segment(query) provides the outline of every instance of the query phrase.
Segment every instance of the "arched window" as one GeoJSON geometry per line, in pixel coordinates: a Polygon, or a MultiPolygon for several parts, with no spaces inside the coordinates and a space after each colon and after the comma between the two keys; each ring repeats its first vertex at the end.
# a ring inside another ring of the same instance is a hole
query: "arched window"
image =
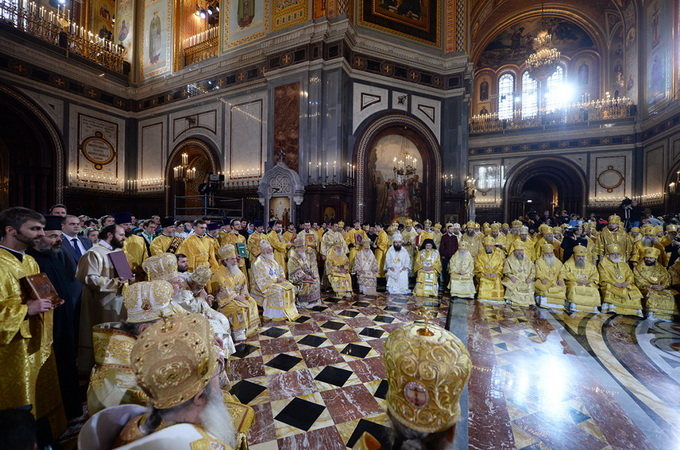
{"type": "Polygon", "coordinates": [[[528,71],[525,71],[522,76],[521,89],[522,93],[521,98],[522,103],[521,108],[522,114],[522,118],[528,118],[533,117],[537,114],[538,108],[538,85],[537,81],[530,77],[528,71]]]}
{"type": "Polygon", "coordinates": [[[562,67],[558,65],[554,73],[547,79],[544,91],[545,99],[545,108],[546,112],[550,112],[563,106],[565,95],[562,91],[565,88],[564,83],[564,71],[562,67]]]}
{"type": "Polygon", "coordinates": [[[498,84],[498,115],[499,119],[513,119],[514,101],[514,75],[507,73],[500,77],[498,84]]]}

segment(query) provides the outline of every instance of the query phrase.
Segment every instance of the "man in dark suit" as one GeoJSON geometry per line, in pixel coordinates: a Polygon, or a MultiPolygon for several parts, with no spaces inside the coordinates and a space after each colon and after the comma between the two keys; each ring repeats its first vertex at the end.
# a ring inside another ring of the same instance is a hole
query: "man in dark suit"
{"type": "Polygon", "coordinates": [[[80,304],[82,288],[82,284],[75,278],[76,268],[81,257],[92,245],[90,239],[77,235],[80,231],[80,221],[78,217],[73,215],[68,215],[64,217],[62,224],[62,252],[65,260],[67,277],[73,296],[76,300],[75,309],[75,316],[76,320],[74,320],[76,343],[79,330],[80,304]]]}

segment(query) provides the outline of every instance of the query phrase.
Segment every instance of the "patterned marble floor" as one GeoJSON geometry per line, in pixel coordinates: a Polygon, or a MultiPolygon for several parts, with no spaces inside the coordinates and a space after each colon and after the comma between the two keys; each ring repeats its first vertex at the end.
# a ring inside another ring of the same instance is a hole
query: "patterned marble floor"
{"type": "Polygon", "coordinates": [[[252,449],[341,449],[353,446],[357,438],[366,430],[384,440],[388,421],[385,415],[386,373],[381,355],[388,333],[398,327],[421,318],[415,313],[420,307],[429,310],[441,326],[447,326],[467,344],[473,363],[473,374],[461,401],[464,420],[458,423],[455,448],[586,449],[621,448],[680,449],[680,324],[643,320],[623,316],[578,313],[567,317],[563,312],[460,300],[375,296],[346,299],[327,298],[323,306],[304,311],[296,322],[265,325],[261,334],[239,345],[231,359],[232,393],[254,408],[257,417],[248,438],[252,449]]]}

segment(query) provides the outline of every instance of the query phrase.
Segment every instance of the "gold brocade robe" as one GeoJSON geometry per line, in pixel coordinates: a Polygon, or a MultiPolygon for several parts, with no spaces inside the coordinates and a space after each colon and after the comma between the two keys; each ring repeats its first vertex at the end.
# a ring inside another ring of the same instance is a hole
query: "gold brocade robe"
{"type": "Polygon", "coordinates": [[[635,267],[634,272],[635,283],[644,296],[645,302],[645,311],[654,313],[658,318],[673,320],[680,315],[676,299],[679,292],[668,288],[671,284],[671,275],[657,262],[652,266],[648,266],[642,261],[635,267]],[[658,291],[650,288],[650,285],[661,285],[665,289],[658,291]]]}
{"type": "Polygon", "coordinates": [[[375,257],[378,263],[378,277],[383,278],[385,277],[385,273],[384,269],[385,259],[386,254],[389,248],[389,238],[385,230],[381,230],[378,234],[375,244],[375,257]]]}
{"type": "Polygon", "coordinates": [[[296,320],[299,316],[298,312],[295,306],[295,295],[296,289],[290,282],[285,280],[285,275],[283,268],[274,260],[273,261],[262,255],[254,263],[252,269],[252,279],[253,287],[252,294],[255,299],[263,308],[263,318],[270,320],[276,320],[287,319],[291,321],[296,320]],[[283,278],[284,280],[278,283],[277,278],[283,278]]]}
{"type": "Polygon", "coordinates": [[[335,294],[340,297],[346,296],[351,297],[352,295],[352,283],[349,267],[349,258],[344,254],[338,255],[333,251],[327,255],[325,266],[325,272],[335,294]]]}
{"type": "Polygon", "coordinates": [[[87,401],[89,413],[93,415],[103,409],[123,404],[131,404],[146,405],[149,399],[137,384],[137,380],[131,365],[130,355],[137,338],[133,335],[120,330],[120,323],[101,323],[93,328],[93,337],[95,360],[95,365],[92,371],[87,392],[87,401]]]}
{"type": "MultiPolygon", "coordinates": [[[[236,248],[238,243],[245,245],[247,244],[246,238],[242,235],[235,231],[227,233],[221,233],[219,238],[220,246],[221,247],[225,245],[232,245],[235,247],[237,256],[239,255],[236,248]]],[[[243,274],[247,277],[246,259],[242,257],[237,257],[238,265],[243,274]]]]}
{"type": "Polygon", "coordinates": [[[362,293],[366,295],[375,295],[377,285],[378,263],[374,254],[369,249],[365,250],[362,249],[356,256],[352,265],[351,272],[356,274],[358,284],[362,293]]]}
{"type": "MultiPolygon", "coordinates": [[[[416,235],[413,241],[415,246],[416,251],[421,248],[426,239],[430,239],[434,241],[434,237],[432,233],[427,231],[422,231],[421,233],[416,235]]],[[[415,265],[415,260],[414,263],[415,265]]],[[[415,268],[414,271],[415,273],[415,268]]]]}
{"type": "Polygon", "coordinates": [[[175,237],[160,235],[153,239],[150,245],[150,250],[151,256],[156,256],[165,253],[176,253],[181,243],[184,239],[180,237],[175,237]],[[172,246],[176,247],[174,251],[169,248],[172,246]]]}
{"type": "Polygon", "coordinates": [[[336,232],[329,229],[323,236],[320,246],[320,251],[321,255],[325,257],[332,252],[333,248],[336,243],[341,245],[343,254],[347,254],[349,251],[346,241],[340,232],[336,232]]]}
{"type": "Polygon", "coordinates": [[[416,259],[413,270],[416,274],[416,285],[414,291],[414,295],[419,296],[434,296],[438,295],[438,279],[442,269],[440,256],[438,250],[434,249],[430,250],[425,249],[419,251],[416,255],[416,259]],[[429,268],[433,270],[424,270],[429,268]]]}
{"type": "Polygon", "coordinates": [[[433,230],[432,233],[434,242],[436,247],[439,248],[440,246],[442,236],[442,232],[441,231],[433,230]]]}
{"type": "Polygon", "coordinates": [[[515,305],[522,305],[527,306],[535,303],[534,294],[535,264],[525,255],[524,259],[519,259],[513,254],[507,258],[504,264],[503,271],[504,275],[503,284],[506,288],[504,298],[510,301],[515,305]],[[514,276],[515,281],[511,280],[514,276]]]}
{"type": "Polygon", "coordinates": [[[471,238],[467,233],[463,233],[459,240],[459,248],[462,242],[466,243],[472,257],[475,258],[479,252],[484,250],[481,243],[481,239],[480,235],[476,235],[471,238]]]}
{"type": "MultiPolygon", "coordinates": [[[[528,237],[526,241],[522,241],[525,246],[524,252],[525,256],[529,257],[532,261],[536,261],[540,257],[542,253],[536,253],[535,245],[532,239],[528,237]]],[[[508,244],[508,254],[512,254],[514,251],[517,243],[521,241],[521,237],[516,237],[518,238],[512,240],[512,242],[508,244]]],[[[558,255],[556,255],[558,258],[559,259],[558,255]]]]}
{"type": "Polygon", "coordinates": [[[563,278],[567,287],[566,298],[568,302],[575,303],[578,310],[587,311],[592,311],[601,304],[600,297],[600,293],[598,289],[599,281],[599,273],[597,267],[586,258],[585,266],[582,268],[577,267],[573,256],[563,264],[562,270],[559,276],[563,278]],[[581,285],[577,283],[578,280],[591,281],[589,285],[581,285]]]}
{"type": "Polygon", "coordinates": [[[598,266],[603,303],[608,303],[617,307],[617,313],[627,315],[636,315],[638,310],[642,309],[641,301],[642,295],[639,290],[634,284],[634,276],[632,271],[626,262],[615,263],[611,261],[609,257],[605,256],[598,266]],[[617,287],[613,284],[624,282],[630,283],[627,287],[617,287]]]}
{"type": "Polygon", "coordinates": [[[320,303],[320,280],[315,249],[306,247],[302,256],[295,250],[291,251],[288,262],[288,271],[289,281],[298,288],[297,296],[298,304],[305,307],[312,306],[320,303]]]}
{"type": "Polygon", "coordinates": [[[132,270],[136,275],[136,281],[142,281],[145,279],[144,272],[141,266],[144,260],[149,256],[145,239],[142,237],[134,234],[125,238],[123,249],[124,252],[132,270]]]}
{"type": "Polygon", "coordinates": [[[543,257],[539,257],[535,262],[535,275],[536,279],[534,284],[536,295],[548,298],[548,303],[562,306],[566,298],[566,286],[562,274],[563,263],[556,258],[553,264],[549,265],[543,257]],[[562,282],[561,287],[557,282],[562,282]]]}
{"type": "Polygon", "coordinates": [[[242,271],[234,275],[227,267],[222,266],[214,272],[206,289],[217,301],[217,309],[229,320],[234,339],[239,341],[255,335],[260,330],[260,322],[257,302],[248,292],[248,283],[246,277],[242,271]],[[242,295],[245,299],[244,301],[235,298],[242,295]]]}
{"type": "Polygon", "coordinates": [[[553,246],[553,250],[556,257],[561,261],[563,258],[563,250],[561,246],[561,242],[555,239],[550,242],[549,243],[545,238],[541,236],[536,242],[533,250],[535,258],[539,258],[542,254],[541,246],[544,244],[550,244],[553,246]]]}
{"type": "Polygon", "coordinates": [[[448,269],[450,278],[449,288],[451,297],[470,298],[474,298],[476,291],[474,284],[474,259],[469,251],[464,254],[459,250],[453,255],[449,261],[448,269]]]}
{"type": "Polygon", "coordinates": [[[621,253],[624,260],[630,258],[633,252],[633,242],[631,237],[620,227],[616,232],[613,232],[606,227],[599,233],[597,244],[597,251],[599,256],[606,256],[606,247],[610,244],[618,244],[621,248],[621,253]]]}
{"type": "Polygon", "coordinates": [[[274,257],[279,265],[282,267],[287,277],[287,270],[286,259],[288,250],[292,245],[288,242],[283,242],[283,236],[272,230],[265,236],[268,241],[271,245],[274,251],[274,257]]]}
{"type": "Polygon", "coordinates": [[[260,241],[264,234],[257,232],[253,232],[248,238],[247,242],[248,258],[251,264],[252,265],[261,253],[260,241]]]}
{"type": "Polygon", "coordinates": [[[367,235],[363,229],[357,229],[359,230],[353,228],[347,233],[346,240],[349,250],[349,263],[350,267],[352,266],[354,259],[356,255],[361,249],[362,243],[364,239],[369,239],[367,235]]]}
{"type": "Polygon", "coordinates": [[[498,236],[489,235],[494,239],[495,242],[494,245],[498,246],[507,254],[505,255],[509,254],[508,249],[508,245],[507,240],[505,235],[499,232],[498,236]]]}
{"type": "Polygon", "coordinates": [[[409,268],[412,273],[413,270],[413,265],[415,261],[415,255],[418,249],[415,246],[415,239],[418,235],[413,227],[410,227],[410,230],[405,229],[402,233],[402,247],[408,252],[410,260],[411,267],[409,268]]]}
{"type": "MultiPolygon", "coordinates": [[[[636,264],[643,261],[644,255],[644,251],[647,247],[642,244],[642,239],[633,244],[633,249],[631,253],[630,262],[636,264]]],[[[669,259],[664,246],[660,243],[656,242],[653,247],[658,249],[660,253],[656,263],[660,264],[664,268],[668,266],[669,259]]]]}
{"type": "Polygon", "coordinates": [[[502,250],[494,248],[493,252],[488,254],[482,249],[475,258],[475,267],[474,272],[478,282],[478,299],[500,301],[504,299],[504,289],[501,281],[505,259],[502,250]],[[495,274],[495,277],[488,277],[485,273],[495,274]]]}
{"type": "Polygon", "coordinates": [[[0,248],[0,328],[0,401],[0,409],[14,408],[29,404],[33,405],[32,412],[36,418],[48,418],[52,434],[55,439],[66,429],[66,423],[58,383],[56,361],[52,350],[53,334],[53,310],[27,317],[28,309],[19,282],[20,277],[40,273],[39,266],[30,255],[23,255],[21,263],[10,251],[0,248]]]}
{"type": "Polygon", "coordinates": [[[205,265],[210,266],[211,270],[215,270],[219,268],[215,255],[215,250],[212,242],[213,238],[206,236],[200,237],[194,234],[186,238],[179,247],[176,253],[187,255],[188,267],[188,271],[193,272],[198,266],[205,265]]]}

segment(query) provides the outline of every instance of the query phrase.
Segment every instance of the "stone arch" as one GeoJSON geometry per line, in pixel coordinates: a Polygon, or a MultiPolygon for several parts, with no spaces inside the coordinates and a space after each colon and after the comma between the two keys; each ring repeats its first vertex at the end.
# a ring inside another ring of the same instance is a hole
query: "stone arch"
{"type": "Polygon", "coordinates": [[[504,189],[504,221],[515,220],[520,215],[527,212],[527,200],[532,200],[534,208],[539,207],[553,210],[555,206],[565,209],[570,213],[575,212],[583,216],[586,208],[588,187],[586,175],[580,167],[566,158],[558,156],[545,156],[527,159],[512,168],[508,174],[504,189]],[[530,192],[537,192],[539,196],[543,195],[539,202],[534,203],[534,199],[525,198],[530,192]],[[553,196],[551,201],[545,201],[549,196],[553,196]]]}
{"type": "Polygon", "coordinates": [[[358,130],[353,153],[353,161],[357,168],[355,195],[355,202],[353,209],[354,217],[360,221],[375,220],[364,211],[370,211],[374,201],[372,190],[373,188],[372,174],[367,172],[371,150],[380,138],[392,133],[396,134],[403,133],[415,144],[423,159],[423,176],[422,215],[436,222],[440,220],[441,210],[441,185],[442,163],[440,146],[431,130],[419,119],[408,113],[391,111],[386,113],[380,113],[368,118],[358,130]]]}
{"type": "MultiPolygon", "coordinates": [[[[166,211],[171,214],[174,212],[175,196],[198,195],[198,185],[203,182],[205,175],[209,172],[216,173],[221,172],[221,166],[219,160],[218,153],[212,145],[204,140],[196,137],[190,137],[179,142],[168,156],[167,164],[165,170],[165,178],[167,182],[168,189],[166,189],[166,211]],[[180,183],[174,179],[173,168],[179,164],[183,153],[188,153],[189,168],[197,167],[197,172],[196,177],[192,182],[180,183]]],[[[197,210],[182,210],[188,214],[177,214],[180,215],[200,215],[198,211],[202,205],[201,201],[182,202],[181,208],[195,207],[197,210]]]]}
{"type": "Polygon", "coordinates": [[[64,203],[64,184],[66,176],[65,161],[65,149],[60,131],[44,111],[31,100],[16,89],[0,84],[0,118],[6,130],[12,130],[1,137],[7,150],[3,163],[6,175],[1,178],[3,196],[6,195],[8,206],[24,206],[44,213],[53,203],[64,203]]]}

